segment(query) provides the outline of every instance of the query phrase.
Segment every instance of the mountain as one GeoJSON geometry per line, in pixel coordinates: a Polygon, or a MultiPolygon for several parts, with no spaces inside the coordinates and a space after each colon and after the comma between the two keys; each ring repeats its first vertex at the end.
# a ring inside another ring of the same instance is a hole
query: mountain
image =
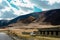
{"type": "MultiPolygon", "coordinates": [[[[21,27],[25,26],[23,27],[27,27],[27,25],[30,27],[32,25],[60,25],[60,9],[52,9],[54,10],[50,10],[41,12],[36,12],[25,15],[19,16],[15,18],[12,20],[8,21],[4,21],[3,24],[3,25],[12,26],[12,27],[16,26],[17,28],[17,26],[21,27]],[[30,25],[30,26],[29,26],[29,25],[30,25]]],[[[1,20],[0,24],[1,26],[1,22],[2,22],[1,20]]]]}
{"type": "Polygon", "coordinates": [[[43,12],[35,12],[35,13],[30,13],[31,14],[23,15],[23,16],[20,16],[10,21],[10,23],[12,22],[12,24],[9,24],[13,26],[19,26],[19,27],[22,27],[23,26],[23,27],[27,27],[26,25],[28,25],[30,27],[31,25],[36,25],[39,24],[39,25],[60,25],[60,9],[54,9],[54,10],[43,11],[43,12]],[[30,25],[30,26],[29,25],[30,25]]]}
{"type": "Polygon", "coordinates": [[[53,25],[60,25],[60,9],[55,9],[57,10],[51,10],[45,13],[45,18],[44,22],[48,22],[52,24],[53,25]]]}
{"type": "Polygon", "coordinates": [[[0,27],[5,26],[7,26],[9,22],[9,20],[0,20],[0,27]]]}

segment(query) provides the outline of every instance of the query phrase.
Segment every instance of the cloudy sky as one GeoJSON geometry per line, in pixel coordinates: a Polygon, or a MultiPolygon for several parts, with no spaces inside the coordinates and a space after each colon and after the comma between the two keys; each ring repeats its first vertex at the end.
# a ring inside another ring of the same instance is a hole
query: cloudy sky
{"type": "Polygon", "coordinates": [[[19,16],[28,14],[34,12],[39,12],[53,9],[60,9],[60,0],[56,1],[58,0],[0,0],[0,20],[3,19],[8,19],[9,20],[19,16]]]}

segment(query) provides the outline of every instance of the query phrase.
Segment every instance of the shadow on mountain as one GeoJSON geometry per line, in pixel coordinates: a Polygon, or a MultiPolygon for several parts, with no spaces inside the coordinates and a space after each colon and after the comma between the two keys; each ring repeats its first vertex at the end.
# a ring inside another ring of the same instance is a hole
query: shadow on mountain
{"type": "Polygon", "coordinates": [[[51,10],[45,13],[45,20],[42,21],[50,23],[53,25],[60,25],[60,9],[55,9],[57,10],[51,10]]]}

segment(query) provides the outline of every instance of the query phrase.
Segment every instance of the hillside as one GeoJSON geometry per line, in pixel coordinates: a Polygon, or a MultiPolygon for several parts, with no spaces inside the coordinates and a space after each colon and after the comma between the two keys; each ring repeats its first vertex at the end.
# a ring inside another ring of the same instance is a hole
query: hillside
{"type": "Polygon", "coordinates": [[[43,11],[43,12],[35,12],[35,13],[27,14],[27,15],[20,16],[10,21],[11,24],[8,26],[17,27],[17,28],[30,28],[31,27],[31,28],[34,28],[34,27],[40,27],[43,28],[43,27],[51,27],[54,26],[55,27],[56,25],[60,25],[60,9],[54,9],[55,10],[43,11]],[[55,25],[55,26],[54,25],[55,25]]]}

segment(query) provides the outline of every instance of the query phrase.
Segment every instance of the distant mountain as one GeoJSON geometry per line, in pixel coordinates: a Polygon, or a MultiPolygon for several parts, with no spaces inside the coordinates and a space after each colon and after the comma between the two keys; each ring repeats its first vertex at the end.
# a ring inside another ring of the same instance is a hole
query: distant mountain
{"type": "Polygon", "coordinates": [[[10,20],[0,20],[0,27],[5,26],[7,26],[10,20]]]}
{"type": "MultiPolygon", "coordinates": [[[[27,24],[26,25],[33,23],[39,23],[41,25],[60,25],[60,9],[55,9],[53,10],[46,11],[40,12],[36,12],[25,15],[17,17],[15,19],[8,21],[3,21],[3,26],[4,25],[10,25],[15,26],[18,25],[16,26],[20,25],[19,26],[27,24]]],[[[0,26],[2,22],[2,21],[0,21],[0,26]]]]}

